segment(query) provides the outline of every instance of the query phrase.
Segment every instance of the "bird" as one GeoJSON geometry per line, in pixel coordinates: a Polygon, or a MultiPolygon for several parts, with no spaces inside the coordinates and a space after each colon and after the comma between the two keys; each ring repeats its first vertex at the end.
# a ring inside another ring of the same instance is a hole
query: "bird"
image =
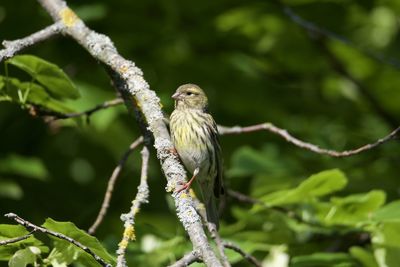
{"type": "Polygon", "coordinates": [[[198,185],[200,196],[206,208],[207,221],[214,224],[218,229],[219,225],[219,219],[217,205],[217,198],[224,193],[223,182],[223,165],[217,125],[212,116],[208,110],[208,99],[205,93],[198,85],[192,84],[185,84],[180,86],[172,96],[175,101],[175,107],[170,116],[170,128],[171,138],[175,149],[187,171],[192,174],[192,178],[180,188],[177,192],[188,190],[195,179],[198,185]]]}

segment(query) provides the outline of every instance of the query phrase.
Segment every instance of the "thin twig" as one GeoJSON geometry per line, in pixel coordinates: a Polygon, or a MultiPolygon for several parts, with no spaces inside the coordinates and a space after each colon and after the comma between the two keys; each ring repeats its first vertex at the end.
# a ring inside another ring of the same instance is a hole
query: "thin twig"
{"type": "Polygon", "coordinates": [[[106,191],[101,208],[99,212],[95,221],[90,228],[89,227],[88,233],[93,235],[98,227],[102,222],[107,212],[110,202],[116,181],[119,176],[124,165],[130,155],[134,150],[136,147],[140,145],[143,141],[143,137],[141,136],[131,143],[128,150],[126,151],[113,171],[113,172],[109,179],[106,191]]]}
{"type": "Polygon", "coordinates": [[[35,44],[45,40],[59,33],[63,27],[62,23],[56,21],[55,23],[43,29],[28,36],[27,37],[11,41],[3,41],[2,44],[5,48],[5,49],[0,50],[0,62],[7,59],[12,57],[19,52],[24,49],[35,44]]]}
{"type": "Polygon", "coordinates": [[[87,110],[81,112],[69,113],[62,113],[51,110],[49,110],[40,106],[31,104],[30,106],[29,113],[34,116],[44,116],[49,118],[45,121],[47,122],[51,122],[56,120],[74,118],[82,116],[86,116],[88,120],[90,116],[94,113],[101,110],[105,109],[122,104],[124,102],[122,98],[117,98],[113,99],[97,105],[87,110]]]}
{"type": "Polygon", "coordinates": [[[195,262],[201,262],[199,255],[196,251],[191,251],[183,256],[183,257],[174,263],[168,266],[169,267],[186,267],[190,265],[195,262]]]}
{"type": "Polygon", "coordinates": [[[9,244],[14,243],[27,239],[33,235],[31,234],[35,231],[31,231],[31,232],[23,236],[18,237],[10,239],[5,240],[1,240],[0,242],[0,246],[9,244]]]}
{"type": "Polygon", "coordinates": [[[149,194],[149,190],[147,180],[148,176],[149,154],[149,150],[145,145],[141,151],[142,157],[142,162],[140,183],[138,187],[138,191],[135,198],[132,203],[129,213],[121,215],[121,220],[124,221],[124,227],[125,227],[122,239],[119,245],[117,252],[117,267],[127,267],[126,263],[125,254],[129,241],[135,240],[135,231],[134,227],[135,221],[135,215],[139,212],[141,204],[148,203],[149,194]]]}
{"type": "Polygon", "coordinates": [[[341,151],[337,151],[333,150],[320,148],[316,145],[310,143],[304,142],[294,137],[287,132],[287,130],[283,129],[277,127],[271,123],[264,123],[245,127],[236,126],[232,127],[219,126],[218,128],[221,135],[228,134],[234,134],[247,133],[259,131],[264,130],[271,132],[280,136],[284,138],[288,142],[293,144],[299,147],[319,154],[323,154],[328,155],[334,157],[346,157],[358,154],[377,147],[385,143],[398,137],[400,131],[400,127],[396,128],[396,129],[386,136],[378,140],[374,143],[367,144],[358,148],[350,150],[341,151]]]}
{"type": "Polygon", "coordinates": [[[226,241],[223,243],[224,247],[225,247],[235,251],[236,252],[243,256],[247,261],[251,263],[255,266],[257,267],[261,267],[262,266],[261,262],[258,261],[255,257],[250,254],[249,254],[242,250],[239,246],[234,244],[231,242],[226,242],[226,241]]]}
{"type": "Polygon", "coordinates": [[[34,231],[38,231],[67,241],[78,247],[92,256],[97,262],[103,266],[108,267],[112,267],[112,265],[106,262],[106,261],[96,254],[89,248],[85,246],[79,242],[65,235],[36,225],[30,222],[25,220],[17,215],[13,213],[7,213],[9,214],[5,214],[5,217],[12,219],[29,230],[30,229],[34,231]]]}

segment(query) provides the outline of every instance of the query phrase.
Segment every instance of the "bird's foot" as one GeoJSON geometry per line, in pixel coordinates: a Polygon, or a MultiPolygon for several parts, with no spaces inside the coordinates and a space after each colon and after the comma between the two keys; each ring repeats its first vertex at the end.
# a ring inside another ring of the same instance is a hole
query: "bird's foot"
{"type": "Polygon", "coordinates": [[[189,191],[191,184],[190,180],[189,182],[185,183],[183,183],[181,187],[174,192],[179,193],[183,191],[187,191],[185,192],[189,191]]]}
{"type": "Polygon", "coordinates": [[[174,155],[174,156],[178,156],[178,153],[175,147],[171,147],[173,148],[169,148],[168,151],[170,153],[174,155]]]}

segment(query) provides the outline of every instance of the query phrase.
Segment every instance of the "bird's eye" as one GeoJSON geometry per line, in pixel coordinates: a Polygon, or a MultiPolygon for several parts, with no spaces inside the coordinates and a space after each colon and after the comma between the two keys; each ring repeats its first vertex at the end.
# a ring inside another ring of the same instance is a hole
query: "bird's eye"
{"type": "Polygon", "coordinates": [[[186,92],[186,95],[189,96],[190,96],[194,94],[191,92],[186,92]]]}

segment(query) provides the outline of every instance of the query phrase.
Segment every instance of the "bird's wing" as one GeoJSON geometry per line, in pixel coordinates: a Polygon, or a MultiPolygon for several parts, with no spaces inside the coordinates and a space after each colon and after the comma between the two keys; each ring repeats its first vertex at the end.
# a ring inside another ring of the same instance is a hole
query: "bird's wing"
{"type": "Polygon", "coordinates": [[[215,122],[211,115],[209,115],[212,122],[212,123],[208,124],[210,136],[211,138],[215,153],[214,154],[214,159],[216,163],[217,173],[214,183],[214,195],[217,197],[224,193],[223,182],[223,162],[220,144],[219,143],[219,135],[216,123],[215,122]]]}

